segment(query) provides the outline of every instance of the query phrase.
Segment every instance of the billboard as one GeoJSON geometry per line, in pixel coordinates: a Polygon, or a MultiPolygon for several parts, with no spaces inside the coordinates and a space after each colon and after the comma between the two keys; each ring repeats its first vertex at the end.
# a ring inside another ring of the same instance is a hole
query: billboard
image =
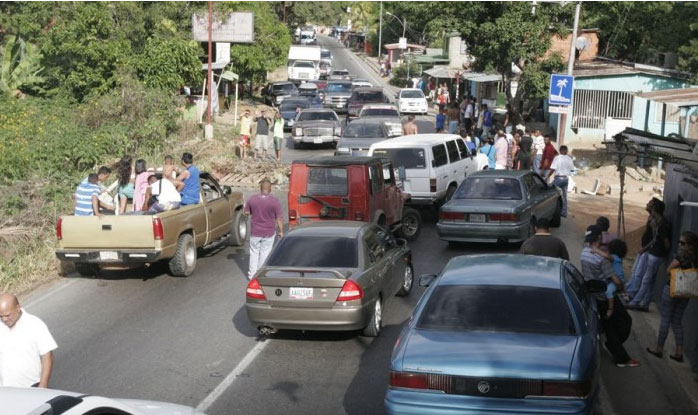
{"type": "MultiPolygon", "coordinates": [[[[250,12],[235,12],[226,15],[222,14],[214,14],[212,24],[212,42],[218,42],[245,43],[254,43],[254,13],[250,12]]],[[[192,33],[195,40],[201,42],[208,42],[208,13],[192,14],[192,33]]]]}

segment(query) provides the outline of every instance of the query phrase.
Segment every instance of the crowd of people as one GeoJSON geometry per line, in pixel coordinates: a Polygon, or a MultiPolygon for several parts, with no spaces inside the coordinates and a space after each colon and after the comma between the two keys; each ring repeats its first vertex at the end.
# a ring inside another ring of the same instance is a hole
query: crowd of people
{"type": "Polygon", "coordinates": [[[196,204],[200,202],[200,191],[199,170],[193,163],[193,154],[185,152],[181,158],[181,167],[175,166],[173,157],[168,155],[164,158],[162,167],[149,170],[144,159],[137,159],[134,164],[132,156],[123,156],[113,167],[103,166],[94,173],[90,173],[77,187],[73,197],[73,211],[75,216],[99,216],[107,214],[117,215],[130,214],[141,214],[148,211],[159,212],[177,209],[181,206],[196,204]],[[117,179],[110,184],[105,185],[115,170],[117,179]]]}
{"type": "MultiPolygon", "coordinates": [[[[240,118],[240,139],[239,144],[240,152],[240,156],[244,159],[249,156],[249,150],[251,146],[251,140],[253,129],[253,122],[256,123],[256,129],[255,144],[253,156],[256,159],[267,158],[271,151],[272,145],[274,150],[276,160],[280,162],[280,152],[283,145],[284,135],[284,120],[278,110],[274,111],[273,117],[270,117],[265,110],[260,111],[256,111],[254,118],[251,115],[251,110],[246,110],[240,118]]],[[[301,111],[299,106],[296,111],[301,111]]]]}

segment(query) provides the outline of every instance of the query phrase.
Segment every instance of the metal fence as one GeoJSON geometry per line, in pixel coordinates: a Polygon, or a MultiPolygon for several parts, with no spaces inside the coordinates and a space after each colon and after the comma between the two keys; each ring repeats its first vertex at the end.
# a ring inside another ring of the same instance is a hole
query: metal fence
{"type": "Polygon", "coordinates": [[[624,120],[630,120],[632,115],[633,101],[633,95],[627,92],[615,91],[589,90],[578,89],[574,91],[572,128],[604,129],[605,125],[605,120],[607,117],[624,120]]]}

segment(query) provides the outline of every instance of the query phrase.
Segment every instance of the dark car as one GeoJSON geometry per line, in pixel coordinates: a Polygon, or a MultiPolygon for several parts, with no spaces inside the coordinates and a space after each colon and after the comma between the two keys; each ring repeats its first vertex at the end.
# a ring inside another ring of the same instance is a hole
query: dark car
{"type": "Polygon", "coordinates": [[[284,120],[284,130],[290,130],[295,124],[295,120],[299,112],[298,109],[299,107],[301,111],[311,107],[311,105],[307,98],[301,97],[290,97],[282,102],[279,106],[279,111],[281,115],[284,120]]]}
{"type": "Polygon", "coordinates": [[[352,155],[354,156],[367,155],[370,145],[395,136],[385,121],[379,118],[372,118],[362,119],[360,118],[347,125],[344,130],[341,138],[337,145],[336,155],[352,155]]]}
{"type": "Polygon", "coordinates": [[[389,103],[389,99],[383,92],[382,88],[358,88],[353,91],[351,96],[347,102],[347,118],[357,118],[364,104],[375,103],[389,103]]]}
{"type": "Polygon", "coordinates": [[[322,92],[324,105],[326,108],[330,108],[338,112],[345,112],[346,108],[347,100],[351,97],[353,89],[352,82],[343,80],[329,80],[322,92]]]}
{"type": "Polygon", "coordinates": [[[298,88],[291,82],[275,82],[269,84],[263,89],[262,94],[265,104],[272,106],[279,105],[285,98],[298,95],[298,88]]]}
{"type": "Polygon", "coordinates": [[[298,88],[299,96],[308,100],[311,108],[323,108],[322,98],[317,85],[313,83],[302,83],[298,88]]]}
{"type": "Polygon", "coordinates": [[[363,330],[363,335],[374,337],[380,333],[385,306],[396,295],[409,296],[413,282],[412,256],[405,240],[397,240],[386,230],[372,223],[348,221],[330,221],[309,223],[291,230],[279,242],[269,256],[265,264],[248,284],[246,291],[246,310],[249,320],[263,334],[271,334],[280,329],[307,330],[363,330]]]}

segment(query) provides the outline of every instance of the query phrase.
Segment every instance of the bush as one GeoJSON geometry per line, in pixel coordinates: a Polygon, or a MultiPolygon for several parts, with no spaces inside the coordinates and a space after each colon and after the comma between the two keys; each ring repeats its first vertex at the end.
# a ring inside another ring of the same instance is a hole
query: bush
{"type": "MultiPolygon", "coordinates": [[[[408,85],[408,67],[406,63],[404,63],[393,68],[392,72],[392,76],[390,80],[390,84],[395,86],[404,87],[408,85]]],[[[421,76],[421,66],[416,63],[411,62],[409,67],[409,71],[410,77],[421,76]]]]}

